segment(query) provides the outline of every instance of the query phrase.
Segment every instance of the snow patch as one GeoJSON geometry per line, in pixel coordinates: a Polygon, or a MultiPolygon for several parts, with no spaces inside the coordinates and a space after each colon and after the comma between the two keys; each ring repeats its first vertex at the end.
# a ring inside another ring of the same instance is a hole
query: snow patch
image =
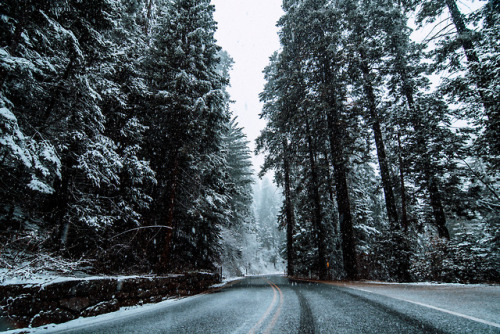
{"type": "Polygon", "coordinates": [[[35,191],[37,191],[46,194],[50,194],[54,193],[54,189],[48,185],[41,181],[34,175],[32,175],[32,179],[28,185],[29,188],[35,191]]]}
{"type": "MultiPolygon", "coordinates": [[[[61,276],[56,274],[48,273],[38,273],[30,276],[29,278],[16,276],[17,277],[9,277],[3,280],[0,279],[0,286],[11,285],[39,285],[44,286],[52,284],[70,281],[86,281],[93,280],[114,279],[121,281],[129,279],[142,278],[148,278],[152,279],[157,276],[137,275],[107,276],[103,275],[99,276],[86,276],[82,275],[82,277],[74,276],[61,276]]],[[[182,274],[171,274],[169,275],[163,275],[160,277],[166,277],[173,278],[183,276],[182,274]]],[[[0,272],[0,278],[8,273],[9,270],[1,267],[0,272]]]]}
{"type": "MultiPolygon", "coordinates": [[[[4,107],[1,107],[0,110],[0,117],[2,117],[12,122],[17,122],[17,119],[13,113],[8,109],[4,107]]],[[[0,49],[0,51],[3,51],[3,49],[0,49]]]]}

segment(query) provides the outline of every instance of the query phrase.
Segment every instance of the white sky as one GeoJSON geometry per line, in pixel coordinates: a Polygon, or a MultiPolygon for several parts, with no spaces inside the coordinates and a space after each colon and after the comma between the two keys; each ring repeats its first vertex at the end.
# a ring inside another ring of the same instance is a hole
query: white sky
{"type": "MultiPolygon", "coordinates": [[[[265,81],[262,72],[269,61],[269,57],[280,47],[276,23],[283,13],[281,7],[281,0],[212,0],[212,4],[215,5],[216,11],[214,17],[218,24],[218,29],[215,35],[219,45],[228,52],[235,62],[231,76],[231,86],[228,91],[235,102],[232,106],[232,110],[238,118],[239,125],[243,127],[250,143],[250,149],[254,152],[255,140],[265,126],[265,121],[258,118],[262,108],[258,95],[263,89],[265,81]]],[[[253,158],[254,168],[257,173],[263,161],[263,156],[253,158]]]]}

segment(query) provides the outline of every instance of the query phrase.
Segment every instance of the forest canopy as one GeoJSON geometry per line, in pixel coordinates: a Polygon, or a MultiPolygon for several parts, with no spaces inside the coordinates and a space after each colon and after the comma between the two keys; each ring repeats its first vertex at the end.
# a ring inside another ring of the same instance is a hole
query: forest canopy
{"type": "Polygon", "coordinates": [[[271,196],[265,180],[253,213],[253,172],[247,138],[232,113],[228,89],[232,59],[215,41],[214,7],[209,0],[3,0],[0,7],[0,268],[16,275],[40,269],[61,272],[80,270],[92,273],[166,273],[196,270],[216,271],[229,264],[231,274],[240,275],[259,260],[241,253],[246,247],[274,265],[285,257],[289,276],[359,279],[463,281],[497,281],[500,276],[500,156],[499,53],[500,1],[488,0],[479,10],[464,14],[454,0],[432,1],[348,0],[283,0],[284,14],[278,22],[281,46],[264,71],[266,84],[260,96],[267,125],[257,140],[257,151],[267,154],[261,177],[271,170],[283,196],[271,196]],[[412,26],[435,27],[421,43],[411,39],[412,26]],[[277,228],[287,231],[284,240],[277,228]]]}
{"type": "Polygon", "coordinates": [[[320,278],[359,278],[393,280],[482,281],[499,280],[500,196],[499,177],[500,99],[498,78],[500,2],[493,0],[467,16],[462,13],[454,0],[438,1],[370,1],[284,0],[284,14],[279,21],[281,49],[272,56],[265,72],[267,82],[261,97],[264,107],[261,115],[268,123],[258,140],[259,150],[267,154],[263,172],[276,169],[276,181],[284,189],[283,218],[287,231],[288,273],[292,275],[313,275],[320,278]],[[423,42],[414,42],[410,26],[426,26],[430,32],[423,42]]]}
{"type": "Polygon", "coordinates": [[[89,0],[88,1],[2,1],[0,5],[0,172],[0,219],[1,267],[11,270],[14,275],[22,275],[26,267],[68,271],[76,269],[108,273],[165,273],[190,270],[219,270],[221,263],[221,247],[236,247],[222,243],[221,233],[237,234],[243,225],[252,222],[252,166],[245,136],[232,115],[227,90],[232,59],[217,45],[214,35],[216,26],[210,1],[188,0],[165,1],[161,0],[89,0]]]}

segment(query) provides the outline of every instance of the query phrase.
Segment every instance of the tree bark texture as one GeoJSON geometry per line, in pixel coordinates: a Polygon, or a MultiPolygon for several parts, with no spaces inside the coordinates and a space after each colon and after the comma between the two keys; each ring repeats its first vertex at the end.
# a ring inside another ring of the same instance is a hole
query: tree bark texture
{"type": "Polygon", "coordinates": [[[285,199],[286,223],[287,231],[286,229],[287,241],[287,270],[288,276],[293,277],[295,274],[295,257],[293,243],[294,228],[295,222],[291,196],[290,172],[289,149],[288,144],[285,138],[283,141],[284,159],[283,164],[284,172],[285,194],[285,199]]]}
{"type": "Polygon", "coordinates": [[[398,132],[398,146],[399,152],[398,156],[399,168],[400,186],[401,190],[401,210],[402,214],[401,219],[401,224],[404,231],[407,231],[408,227],[407,203],[406,194],[405,178],[404,173],[405,173],[404,168],[404,163],[401,152],[402,148],[400,136],[398,132]]]}
{"type": "Polygon", "coordinates": [[[160,263],[159,267],[161,272],[167,272],[170,260],[170,256],[174,231],[175,205],[177,188],[178,184],[179,168],[179,158],[177,154],[175,154],[173,164],[172,173],[171,171],[170,190],[167,199],[167,213],[166,226],[167,228],[165,233],[163,249],[161,254],[160,263]]]}
{"type": "Polygon", "coordinates": [[[469,70],[473,73],[476,78],[476,83],[481,101],[484,107],[488,121],[489,140],[493,154],[500,154],[500,141],[497,137],[500,132],[500,111],[497,106],[497,101],[492,101],[485,92],[488,88],[490,80],[484,71],[481,72],[480,61],[470,35],[472,34],[471,30],[467,28],[463,16],[458,8],[455,0],[445,0],[445,1],[458,34],[458,38],[465,53],[468,63],[469,70]]]}
{"type": "Polygon", "coordinates": [[[430,198],[431,206],[433,210],[436,225],[439,237],[449,239],[450,237],[449,232],[446,226],[446,218],[442,202],[441,196],[436,178],[434,175],[428,174],[428,184],[429,182],[428,189],[430,198]]]}
{"type": "Polygon", "coordinates": [[[312,181],[311,187],[313,199],[312,199],[314,207],[313,216],[313,224],[315,227],[316,240],[318,249],[318,270],[319,278],[323,280],[327,278],[328,270],[326,260],[326,249],[324,239],[326,235],[322,219],[322,212],[321,199],[319,191],[319,184],[315,153],[315,149],[311,133],[310,126],[307,116],[306,121],[307,138],[312,181]]]}
{"type": "Polygon", "coordinates": [[[365,94],[367,99],[371,122],[376,146],[379,165],[384,193],[386,208],[390,224],[392,229],[396,229],[399,228],[398,216],[393,189],[388,163],[386,151],[382,133],[379,115],[376,106],[376,99],[373,87],[369,79],[370,73],[368,66],[366,64],[362,64],[361,68],[363,73],[364,87],[365,94]]]}
{"type": "Polygon", "coordinates": [[[343,264],[347,279],[356,279],[358,274],[357,268],[355,247],[354,236],[353,223],[350,200],[347,181],[347,168],[344,156],[341,125],[338,119],[337,111],[335,105],[327,115],[327,121],[329,130],[330,144],[334,169],[334,175],[336,190],[340,229],[342,240],[343,264]]]}

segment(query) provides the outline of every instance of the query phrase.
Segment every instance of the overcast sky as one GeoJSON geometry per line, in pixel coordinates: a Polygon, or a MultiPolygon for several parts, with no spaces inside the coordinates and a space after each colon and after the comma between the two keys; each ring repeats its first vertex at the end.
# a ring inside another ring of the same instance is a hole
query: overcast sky
{"type": "MultiPolygon", "coordinates": [[[[214,17],[218,24],[218,29],[215,35],[219,45],[229,53],[235,62],[231,76],[231,86],[229,90],[231,97],[235,102],[232,106],[233,113],[238,116],[239,124],[244,128],[250,142],[250,149],[254,150],[256,139],[265,125],[264,121],[258,118],[262,108],[258,95],[262,90],[265,82],[262,71],[268,63],[269,59],[273,52],[279,49],[279,42],[276,23],[282,14],[281,5],[281,0],[212,0],[212,4],[215,5],[216,11],[214,17]]],[[[255,171],[258,171],[263,161],[263,157],[257,157],[253,159],[255,171]]]]}

